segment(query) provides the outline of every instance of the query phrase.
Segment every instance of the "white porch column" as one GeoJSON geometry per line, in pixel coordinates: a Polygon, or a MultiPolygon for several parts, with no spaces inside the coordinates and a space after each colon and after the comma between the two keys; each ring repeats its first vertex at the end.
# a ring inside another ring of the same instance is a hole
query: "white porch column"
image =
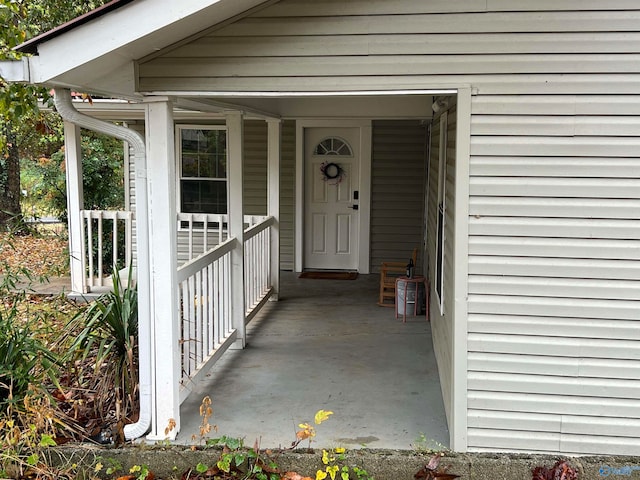
{"type": "Polygon", "coordinates": [[[233,348],[240,349],[244,348],[246,344],[245,314],[246,310],[244,288],[244,244],[243,239],[244,225],[243,218],[244,214],[243,201],[243,116],[241,112],[231,112],[226,114],[228,159],[227,173],[228,179],[228,221],[229,237],[234,237],[239,240],[231,253],[231,308],[232,324],[237,332],[237,340],[233,348]]]}
{"type": "Polygon", "coordinates": [[[174,126],[172,108],[172,102],[166,98],[151,100],[146,106],[146,131],[147,165],[149,192],[149,229],[152,320],[152,374],[154,382],[152,425],[148,438],[152,440],[161,440],[167,438],[164,431],[172,418],[177,423],[167,437],[174,439],[180,428],[179,407],[179,386],[181,370],[179,313],[177,302],[177,295],[176,168],[174,142],[174,126]]]}
{"type": "Polygon", "coordinates": [[[278,119],[267,119],[268,131],[268,139],[267,206],[267,216],[274,216],[275,222],[271,229],[270,261],[271,285],[273,289],[273,294],[270,299],[276,301],[278,300],[280,275],[280,234],[279,230],[280,224],[280,199],[280,172],[281,150],[281,138],[282,122],[278,119]]]}
{"type": "Polygon", "coordinates": [[[84,242],[82,210],[84,206],[83,193],[83,173],[81,147],[81,131],[80,127],[68,121],[64,121],[65,157],[66,170],[67,202],[71,284],[71,292],[83,294],[87,292],[84,268],[84,242]]]}

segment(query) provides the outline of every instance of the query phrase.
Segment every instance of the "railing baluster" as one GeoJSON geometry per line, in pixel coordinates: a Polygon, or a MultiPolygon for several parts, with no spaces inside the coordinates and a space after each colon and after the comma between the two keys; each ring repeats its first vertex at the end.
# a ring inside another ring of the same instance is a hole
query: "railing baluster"
{"type": "Polygon", "coordinates": [[[188,259],[190,260],[194,258],[193,255],[193,216],[189,216],[188,225],[188,259]]]}
{"type": "Polygon", "coordinates": [[[97,271],[98,275],[97,280],[99,286],[103,286],[103,249],[103,232],[102,211],[98,211],[97,219],[98,241],[98,254],[97,258],[98,264],[97,271]]]}
{"type": "Polygon", "coordinates": [[[178,283],[179,301],[179,310],[180,332],[180,347],[181,365],[182,375],[185,376],[189,374],[185,370],[185,362],[186,348],[184,339],[185,337],[185,330],[186,306],[185,281],[178,283]]]}
{"type": "Polygon", "coordinates": [[[118,251],[118,221],[117,214],[114,213],[112,221],[113,223],[113,235],[112,239],[113,243],[113,247],[112,264],[114,269],[118,269],[118,256],[119,258],[118,251]]]}
{"type": "Polygon", "coordinates": [[[133,213],[129,211],[125,212],[120,211],[85,210],[81,212],[83,220],[83,270],[85,274],[84,282],[89,288],[105,285],[105,277],[111,277],[113,267],[118,267],[122,258],[124,267],[128,268],[132,265],[133,225],[133,213]],[[105,246],[111,242],[112,252],[105,259],[105,246]],[[106,220],[112,221],[111,232],[106,228],[106,237],[104,224],[106,220]],[[105,260],[111,263],[105,274],[104,267],[105,260]],[[124,238],[120,240],[121,232],[124,232],[124,238]]]}
{"type": "Polygon", "coordinates": [[[226,314],[225,316],[227,324],[226,327],[226,332],[231,333],[233,329],[231,312],[232,306],[232,297],[230,275],[231,269],[231,265],[230,256],[225,259],[225,277],[224,275],[225,283],[225,310],[226,314]]]}
{"type": "Polygon", "coordinates": [[[95,284],[94,282],[95,278],[94,272],[93,245],[93,218],[92,213],[89,210],[87,220],[87,246],[88,254],[87,256],[89,264],[89,286],[94,288],[95,284]]]}
{"type": "Polygon", "coordinates": [[[197,308],[195,317],[196,361],[196,366],[200,365],[203,359],[203,344],[204,340],[203,327],[203,302],[204,298],[202,284],[203,279],[202,270],[197,272],[195,277],[196,305],[197,308]]]}
{"type": "Polygon", "coordinates": [[[213,265],[208,265],[206,269],[206,308],[206,337],[207,339],[205,351],[210,353],[213,349],[213,311],[215,307],[212,300],[212,273],[213,265]]]}
{"type": "Polygon", "coordinates": [[[189,277],[189,302],[190,306],[189,323],[189,333],[188,341],[190,345],[189,365],[190,365],[189,371],[192,372],[196,370],[196,348],[195,344],[196,340],[196,314],[194,302],[195,300],[194,276],[189,277]]]}
{"type": "Polygon", "coordinates": [[[220,297],[220,266],[221,260],[217,260],[212,266],[214,281],[212,302],[215,307],[213,312],[214,322],[213,328],[214,328],[213,338],[214,348],[217,348],[220,343],[220,336],[221,328],[220,330],[221,308],[219,299],[220,297]]]}
{"type": "Polygon", "coordinates": [[[208,245],[208,224],[209,216],[205,214],[203,222],[203,253],[208,251],[209,250],[208,245]]]}
{"type": "Polygon", "coordinates": [[[132,255],[132,217],[133,219],[132,212],[125,212],[126,214],[124,218],[125,222],[125,232],[126,230],[125,239],[125,256],[126,254],[125,263],[127,269],[131,268],[133,260],[132,255]]]}

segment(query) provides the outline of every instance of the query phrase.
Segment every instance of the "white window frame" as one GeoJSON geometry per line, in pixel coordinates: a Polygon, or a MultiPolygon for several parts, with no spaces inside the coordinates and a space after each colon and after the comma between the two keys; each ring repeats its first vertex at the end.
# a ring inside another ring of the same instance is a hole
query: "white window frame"
{"type": "MultiPolygon", "coordinates": [[[[175,128],[175,135],[176,139],[175,143],[176,147],[176,166],[177,170],[176,181],[177,194],[176,199],[177,204],[176,208],[179,213],[189,213],[182,211],[182,180],[197,180],[192,177],[183,177],[182,172],[183,163],[182,158],[182,137],[181,132],[184,130],[223,130],[227,133],[228,128],[224,125],[196,124],[177,124],[175,128]]],[[[228,172],[224,179],[227,185],[227,211],[228,209],[229,199],[228,176],[228,172]]],[[[205,179],[212,179],[212,181],[222,181],[222,179],[217,177],[202,177],[205,179]]],[[[228,133],[227,136],[227,144],[226,148],[227,152],[227,167],[228,165],[228,133]]],[[[229,211],[217,214],[225,215],[229,211]]]]}
{"type": "Polygon", "coordinates": [[[438,197],[436,214],[437,216],[436,260],[435,273],[435,290],[441,316],[444,315],[444,300],[445,272],[446,230],[446,219],[447,215],[446,204],[446,183],[448,128],[448,113],[444,111],[440,117],[439,148],[438,171],[438,197]]]}

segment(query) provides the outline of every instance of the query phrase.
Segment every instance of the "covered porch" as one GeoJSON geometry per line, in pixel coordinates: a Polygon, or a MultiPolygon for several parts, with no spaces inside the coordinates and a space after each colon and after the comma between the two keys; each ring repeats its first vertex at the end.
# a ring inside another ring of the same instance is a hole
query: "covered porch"
{"type": "MultiPolygon", "coordinates": [[[[72,277],[81,278],[93,269],[81,262],[90,231],[84,231],[94,220],[81,208],[79,127],[99,130],[128,142],[134,155],[135,215],[122,220],[125,233],[135,220],[135,256],[140,304],[141,415],[138,423],[125,427],[125,435],[131,439],[147,434],[148,440],[175,440],[189,444],[200,437],[199,405],[205,395],[213,397],[214,416],[208,421],[222,434],[245,437],[248,443],[260,438],[264,447],[289,446],[299,423],[311,421],[317,409],[334,410],[335,418],[318,430],[321,444],[389,448],[408,448],[422,437],[447,446],[449,437],[430,326],[422,316],[405,324],[396,320],[392,310],[378,307],[378,274],[367,275],[392,253],[402,258],[423,240],[426,148],[425,118],[429,115],[433,92],[419,92],[411,109],[406,104],[414,95],[384,95],[369,116],[380,120],[308,119],[289,122],[248,107],[233,111],[228,104],[157,97],[144,103],[144,135],[77,112],[67,91],[55,94],[58,110],[65,117],[70,206],[70,234],[72,258],[72,277]],[[180,213],[176,187],[180,171],[177,107],[222,117],[226,129],[228,209],[221,217],[180,213]],[[317,245],[304,239],[331,238],[328,231],[307,230],[314,212],[305,207],[323,196],[307,197],[305,192],[343,192],[330,201],[341,207],[336,219],[348,218],[353,241],[348,250],[361,277],[355,281],[300,280],[294,273],[285,273],[286,285],[280,283],[284,245],[295,271],[313,266],[302,262],[317,245]],[[266,215],[246,216],[244,169],[247,149],[245,112],[264,122],[264,187],[260,201],[266,215]],[[350,168],[343,182],[329,183],[318,174],[316,148],[326,138],[344,138],[355,148],[335,161],[350,168]],[[216,241],[196,246],[197,231],[209,232],[216,226],[216,241]],[[179,234],[188,239],[186,264],[179,260],[179,234]],[[284,169],[293,173],[283,195],[284,169]],[[283,229],[290,229],[283,241],[283,229]]],[[[118,235],[115,217],[111,223],[114,242],[118,235]]],[[[134,242],[125,241],[124,253],[134,242]]]]}
{"type": "Polygon", "coordinates": [[[218,427],[217,433],[212,430],[206,437],[214,438],[224,435],[243,438],[251,446],[257,439],[264,448],[289,447],[299,423],[312,422],[315,412],[321,408],[335,413],[328,421],[319,426],[312,447],[332,446],[409,449],[422,439],[434,444],[449,445],[449,435],[429,324],[424,316],[408,317],[406,323],[396,320],[393,309],[377,307],[378,275],[361,275],[355,280],[300,279],[295,272],[281,272],[279,302],[269,302],[247,327],[247,345],[243,351],[229,351],[193,388],[192,393],[181,406],[182,427],[176,441],[190,444],[201,438],[199,407],[204,396],[211,396],[213,413],[209,423],[218,427]]]}

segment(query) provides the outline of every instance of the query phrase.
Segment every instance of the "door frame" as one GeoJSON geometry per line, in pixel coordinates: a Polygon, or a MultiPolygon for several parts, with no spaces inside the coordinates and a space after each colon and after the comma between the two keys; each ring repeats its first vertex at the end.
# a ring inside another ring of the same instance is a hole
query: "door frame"
{"type": "Polygon", "coordinates": [[[370,230],[371,208],[371,176],[372,154],[372,119],[337,119],[296,119],[296,180],[295,235],[295,249],[294,268],[295,272],[302,272],[304,265],[304,248],[305,174],[304,134],[306,128],[358,128],[360,132],[360,168],[359,183],[353,187],[359,190],[359,211],[357,228],[359,232],[357,270],[364,275],[370,273],[370,230]]]}

